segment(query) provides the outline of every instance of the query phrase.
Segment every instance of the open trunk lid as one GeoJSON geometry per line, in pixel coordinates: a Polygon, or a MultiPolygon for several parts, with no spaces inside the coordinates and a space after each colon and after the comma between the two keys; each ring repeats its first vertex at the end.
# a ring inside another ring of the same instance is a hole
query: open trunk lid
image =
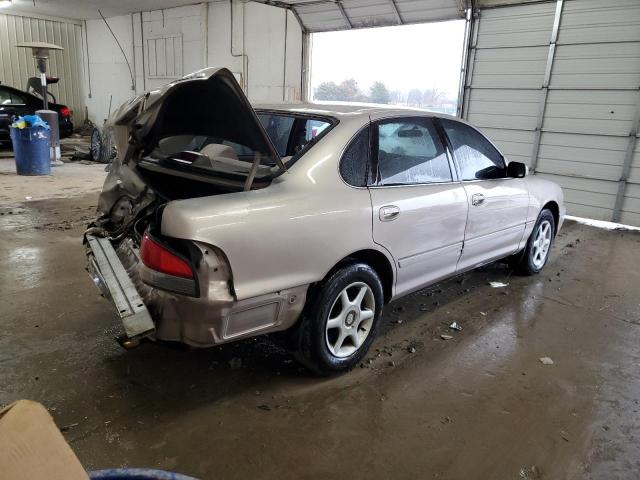
{"type": "Polygon", "coordinates": [[[153,203],[154,207],[176,199],[219,194],[265,187],[272,179],[285,171],[282,161],[257,116],[232,73],[227,68],[208,68],[193,73],[160,88],[135,97],[115,111],[105,127],[116,146],[117,154],[112,163],[98,203],[99,218],[110,219],[109,233],[113,236],[114,226],[125,225],[153,203]]]}
{"type": "Polygon", "coordinates": [[[284,171],[284,166],[252,107],[232,73],[227,68],[207,68],[191,74],[147,94],[143,98],[141,107],[135,102],[118,115],[113,122],[117,124],[121,121],[130,125],[131,139],[144,155],[150,153],[164,139],[182,136],[199,136],[222,139],[226,142],[240,145],[261,156],[262,162],[272,163],[284,171]],[[130,109],[139,109],[133,122],[128,122],[130,109]]]}

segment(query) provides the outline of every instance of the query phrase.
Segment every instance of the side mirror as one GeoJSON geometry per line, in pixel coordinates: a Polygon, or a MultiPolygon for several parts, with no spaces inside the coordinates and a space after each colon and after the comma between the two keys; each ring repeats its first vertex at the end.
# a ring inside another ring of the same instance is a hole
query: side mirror
{"type": "Polygon", "coordinates": [[[507,177],[514,178],[524,178],[527,172],[527,168],[525,164],[520,162],[510,162],[507,166],[507,177]]]}

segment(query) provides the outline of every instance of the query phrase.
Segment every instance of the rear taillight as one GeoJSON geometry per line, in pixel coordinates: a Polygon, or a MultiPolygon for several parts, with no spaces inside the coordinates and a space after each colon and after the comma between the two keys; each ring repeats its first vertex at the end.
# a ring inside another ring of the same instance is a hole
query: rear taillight
{"type": "Polygon", "coordinates": [[[69,108],[65,106],[66,107],[62,107],[59,112],[61,116],[65,117],[69,117],[71,114],[71,112],[69,108]]]}
{"type": "Polygon", "coordinates": [[[178,256],[162,245],[155,241],[145,232],[142,239],[140,251],[140,257],[145,266],[151,269],[165,274],[183,278],[193,279],[194,277],[191,267],[186,261],[178,256]]]}

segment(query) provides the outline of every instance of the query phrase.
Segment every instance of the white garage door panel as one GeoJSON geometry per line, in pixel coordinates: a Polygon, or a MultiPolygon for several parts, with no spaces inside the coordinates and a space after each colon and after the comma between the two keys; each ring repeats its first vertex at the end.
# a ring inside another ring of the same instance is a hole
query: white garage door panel
{"type": "Polygon", "coordinates": [[[576,112],[563,111],[562,106],[552,105],[548,105],[547,108],[549,113],[545,115],[543,126],[543,131],[585,134],[624,135],[625,132],[629,132],[630,121],[624,121],[613,119],[596,119],[577,116],[576,112]]]}
{"type": "Polygon", "coordinates": [[[506,128],[524,130],[533,130],[535,127],[536,119],[535,115],[505,114],[483,114],[470,112],[468,116],[469,121],[480,128],[506,128]]]}
{"type": "Polygon", "coordinates": [[[595,134],[618,135],[623,136],[629,133],[636,108],[634,103],[636,95],[634,91],[619,91],[615,90],[603,91],[579,90],[550,90],[548,97],[543,129],[549,131],[595,134]]]}
{"type": "Polygon", "coordinates": [[[628,225],[640,225],[640,214],[633,213],[627,212],[623,210],[622,213],[621,217],[620,222],[621,223],[628,225]]]}
{"type": "Polygon", "coordinates": [[[539,173],[540,177],[548,179],[557,183],[562,187],[568,212],[570,215],[580,216],[602,220],[610,220],[612,213],[612,206],[615,200],[617,188],[617,182],[578,178],[539,173]]]}
{"type": "MultiPolygon", "coordinates": [[[[538,103],[528,102],[502,101],[479,101],[474,98],[474,107],[469,113],[472,115],[496,115],[504,117],[504,115],[515,116],[533,117],[535,119],[537,112],[538,103]]],[[[529,128],[531,129],[535,129],[535,123],[529,128]]],[[[508,129],[508,124],[503,126],[508,129]]],[[[483,126],[480,122],[477,126],[483,126]]],[[[515,126],[512,128],[520,128],[515,126]]]]}
{"type": "Polygon", "coordinates": [[[473,98],[467,118],[479,128],[491,128],[495,129],[506,128],[530,130],[534,129],[538,110],[539,92],[531,90],[480,89],[475,89],[472,94],[473,98]]]}
{"type": "Polygon", "coordinates": [[[59,84],[52,84],[49,88],[59,102],[68,106],[73,112],[74,122],[78,125],[84,121],[84,96],[82,92],[82,76],[81,63],[82,47],[81,24],[72,21],[48,20],[17,15],[0,14],[0,82],[24,90],[29,77],[38,76],[35,62],[29,49],[15,47],[16,43],[38,41],[56,44],[63,47],[64,51],[52,51],[48,63],[48,74],[60,78],[59,84]]]}
{"type": "Polygon", "coordinates": [[[640,30],[638,26],[640,19],[640,3],[636,0],[575,0],[566,2],[562,18],[562,26],[559,36],[559,43],[563,44],[570,43],[582,43],[640,41],[640,30]]]}
{"type": "Polygon", "coordinates": [[[622,222],[634,225],[640,225],[640,185],[636,184],[628,184],[625,197],[623,202],[621,220],[622,222]]]}
{"type": "Polygon", "coordinates": [[[546,178],[559,184],[566,190],[570,190],[594,193],[597,194],[604,194],[615,197],[617,190],[617,182],[607,181],[601,180],[562,176],[543,173],[538,173],[539,177],[546,178]]]}
{"type": "Polygon", "coordinates": [[[586,88],[627,89],[636,88],[640,83],[640,50],[636,43],[610,43],[606,44],[578,45],[561,45],[557,47],[551,82],[554,88],[586,88]]]}
{"type": "Polygon", "coordinates": [[[543,157],[541,152],[537,166],[536,171],[540,173],[550,173],[558,175],[574,176],[582,178],[597,179],[606,179],[612,181],[619,179],[620,173],[620,167],[616,166],[594,163],[585,162],[578,159],[574,161],[558,160],[543,157]]]}
{"type": "Polygon", "coordinates": [[[516,9],[510,8],[499,8],[483,11],[482,18],[478,32],[478,46],[482,48],[509,47],[541,45],[547,45],[553,24],[554,10],[554,5],[549,3],[531,5],[521,6],[516,9]]]}
{"type": "Polygon", "coordinates": [[[529,48],[495,48],[479,50],[476,56],[474,68],[474,74],[480,75],[493,74],[511,74],[526,75],[528,74],[536,76],[543,74],[545,69],[547,54],[547,48],[543,47],[531,47],[529,48]]]}
{"type": "MultiPolygon", "coordinates": [[[[464,18],[464,4],[455,0],[396,0],[392,2],[388,0],[342,0],[338,3],[330,1],[286,0],[277,3],[293,5],[295,10],[306,30],[310,32],[316,32],[390,25],[398,25],[400,16],[403,24],[419,23],[464,18]],[[343,14],[340,7],[345,10],[343,14]]],[[[260,3],[272,3],[265,0],[260,3]]]]}
{"type": "Polygon", "coordinates": [[[607,150],[603,148],[576,147],[566,145],[548,144],[545,138],[541,144],[539,155],[542,158],[552,159],[560,161],[581,161],[590,163],[610,165],[621,167],[623,163],[625,151],[623,139],[614,138],[620,142],[621,150],[607,150]]]}
{"type": "Polygon", "coordinates": [[[513,130],[486,128],[481,128],[481,131],[488,136],[509,161],[517,161],[522,163],[529,164],[531,151],[531,145],[533,140],[534,132],[521,130],[513,130]]]}
{"type": "MultiPolygon", "coordinates": [[[[516,5],[480,11],[477,41],[471,56],[470,77],[466,81],[464,116],[482,128],[509,159],[535,165],[535,173],[558,182],[564,188],[569,214],[612,220],[634,117],[638,108],[638,89],[640,85],[640,0],[564,0],[556,47],[552,46],[552,27],[558,3],[553,1],[530,5],[516,5]],[[544,84],[544,74],[548,68],[551,73],[547,91],[544,84]]],[[[635,148],[620,217],[640,226],[637,193],[640,182],[640,142],[635,148]]]]}

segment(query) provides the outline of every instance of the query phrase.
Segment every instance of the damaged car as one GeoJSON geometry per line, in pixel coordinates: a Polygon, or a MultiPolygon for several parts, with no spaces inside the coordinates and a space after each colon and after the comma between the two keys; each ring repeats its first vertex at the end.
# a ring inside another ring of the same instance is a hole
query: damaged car
{"type": "Polygon", "coordinates": [[[506,259],[522,274],[535,274],[543,268],[565,213],[561,189],[556,184],[528,174],[525,164],[509,162],[481,132],[458,118],[419,110],[377,106],[308,104],[251,106],[230,70],[204,69],[130,101],[113,114],[108,127],[118,150],[99,198],[98,215],[85,234],[89,273],[101,292],[113,303],[124,327],[123,345],[133,346],[146,336],[202,348],[275,332],[283,332],[293,353],[308,367],[322,374],[349,370],[363,358],[375,337],[384,304],[436,282],[497,260],[506,259]]]}

